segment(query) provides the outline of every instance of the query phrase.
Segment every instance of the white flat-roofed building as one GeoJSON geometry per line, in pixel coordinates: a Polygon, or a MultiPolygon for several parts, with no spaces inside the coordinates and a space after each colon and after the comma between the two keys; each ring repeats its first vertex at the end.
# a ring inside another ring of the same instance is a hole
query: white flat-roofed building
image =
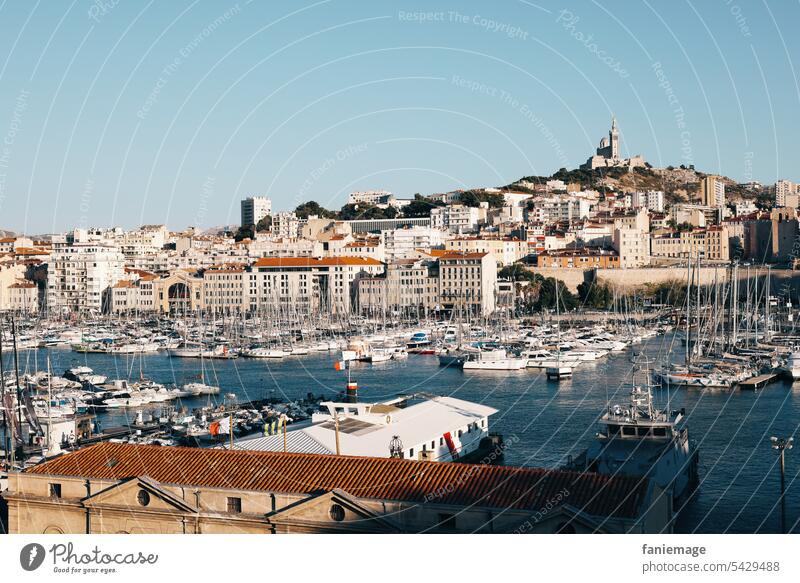
{"type": "Polygon", "coordinates": [[[630,206],[635,209],[643,208],[649,211],[660,213],[664,211],[664,195],[663,191],[653,191],[637,192],[631,193],[631,199],[630,206]]]}
{"type": "Polygon", "coordinates": [[[304,222],[292,211],[275,213],[272,217],[272,221],[271,232],[274,237],[287,238],[298,238],[304,222]]]}
{"type": "Polygon", "coordinates": [[[430,227],[420,226],[412,226],[403,228],[388,230],[381,233],[387,261],[391,261],[411,256],[417,249],[434,249],[443,248],[447,235],[444,231],[430,227]]]}
{"type": "Polygon", "coordinates": [[[246,286],[250,311],[290,306],[300,311],[311,313],[325,312],[336,313],[348,313],[352,308],[357,291],[356,281],[359,277],[376,275],[383,272],[385,264],[372,258],[358,257],[288,257],[284,258],[266,257],[254,263],[246,276],[246,286]]]}
{"type": "Polygon", "coordinates": [[[110,309],[110,291],[113,285],[124,278],[124,256],[117,245],[109,242],[103,235],[76,228],[71,234],[52,236],[52,251],[48,265],[47,288],[47,309],[51,316],[73,313],[102,312],[110,309]]]}
{"type": "Polygon", "coordinates": [[[267,216],[272,214],[272,206],[271,199],[264,197],[249,197],[241,201],[241,226],[250,226],[257,225],[260,220],[267,216]]]}
{"type": "Polygon", "coordinates": [[[476,232],[481,224],[486,223],[487,209],[482,207],[474,207],[458,204],[454,204],[448,206],[432,208],[430,218],[430,226],[439,229],[447,230],[452,233],[457,234],[476,232]]]}
{"type": "MultiPolygon", "coordinates": [[[[336,454],[337,431],[334,416],[339,415],[338,429],[339,454],[349,456],[362,456],[383,458],[398,457],[415,460],[438,461],[456,461],[477,451],[483,439],[489,435],[489,419],[497,410],[488,406],[451,397],[433,397],[404,407],[399,407],[401,399],[379,403],[354,403],[322,402],[325,411],[313,415],[311,425],[293,430],[288,425],[286,435],[286,451],[298,453],[336,454]],[[401,447],[394,451],[389,448],[391,443],[401,447]]],[[[284,437],[281,433],[250,439],[234,441],[234,449],[257,451],[284,451],[284,437]]]]}

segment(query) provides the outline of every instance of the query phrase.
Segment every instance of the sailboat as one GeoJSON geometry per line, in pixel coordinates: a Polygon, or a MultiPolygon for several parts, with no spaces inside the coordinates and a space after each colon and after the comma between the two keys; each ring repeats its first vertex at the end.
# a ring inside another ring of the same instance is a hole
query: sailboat
{"type": "MultiPolygon", "coordinates": [[[[573,367],[561,361],[561,327],[559,321],[557,329],[556,358],[556,362],[551,365],[546,367],[546,376],[548,380],[559,380],[572,377],[573,371],[573,367]]],[[[555,283],[555,293],[556,315],[558,318],[559,312],[559,282],[556,278],[555,283]]]]}

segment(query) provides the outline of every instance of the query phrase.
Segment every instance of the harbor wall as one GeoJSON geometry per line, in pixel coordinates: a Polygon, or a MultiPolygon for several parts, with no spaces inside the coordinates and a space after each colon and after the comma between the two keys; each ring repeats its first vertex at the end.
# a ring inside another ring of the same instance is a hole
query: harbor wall
{"type": "MultiPolygon", "coordinates": [[[[579,284],[585,281],[596,281],[601,284],[606,284],[624,291],[630,291],[648,284],[658,284],[673,281],[687,282],[687,268],[683,267],[660,267],[617,269],[594,269],[586,270],[570,268],[532,268],[533,272],[548,278],[553,277],[563,281],[570,291],[576,292],[579,284]]],[[[800,272],[787,269],[771,269],[770,278],[772,295],[782,294],[788,285],[793,297],[800,297],[800,272]]],[[[716,281],[725,282],[730,271],[725,266],[706,266],[698,269],[700,285],[711,285],[716,281]]],[[[766,279],[768,270],[762,266],[748,268],[739,266],[738,273],[740,284],[740,290],[743,294],[748,277],[753,281],[758,275],[760,288],[766,279]]]]}

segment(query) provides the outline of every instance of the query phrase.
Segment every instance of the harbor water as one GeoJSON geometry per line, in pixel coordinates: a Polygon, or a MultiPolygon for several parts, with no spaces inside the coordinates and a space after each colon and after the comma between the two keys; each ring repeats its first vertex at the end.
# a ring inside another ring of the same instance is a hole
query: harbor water
{"type": "MultiPolygon", "coordinates": [[[[583,363],[570,379],[554,382],[546,380],[544,370],[500,371],[470,371],[440,367],[436,356],[410,355],[408,359],[375,364],[355,363],[350,372],[359,385],[359,398],[374,401],[417,392],[452,396],[493,406],[500,411],[490,419],[491,430],[502,434],[507,445],[504,464],[555,468],[581,453],[595,437],[597,419],[608,402],[626,404],[631,378],[633,350],[645,353],[655,362],[681,350],[666,337],[659,337],[593,363],[583,363]]],[[[691,438],[696,442],[700,457],[700,488],[681,513],[675,531],[686,533],[772,533],[780,531],[780,482],[778,453],[770,448],[769,436],[789,437],[796,432],[800,421],[800,384],[782,380],[759,391],[723,391],[688,389],[655,390],[656,404],[664,407],[668,398],[672,409],[685,409],[691,438]]],[[[289,401],[305,397],[309,393],[335,400],[344,389],[347,374],[333,369],[337,355],[331,352],[266,360],[246,359],[204,361],[206,382],[220,386],[222,393],[210,398],[220,403],[227,392],[235,394],[239,402],[267,398],[289,401]]],[[[199,380],[200,360],[170,357],[164,352],[139,355],[84,354],[56,348],[20,352],[20,372],[45,369],[48,355],[55,375],[74,365],[85,365],[112,379],[146,377],[161,383],[178,385],[199,380]]],[[[786,452],[787,524],[792,532],[800,532],[800,448],[786,452]]],[[[103,427],[134,421],[137,410],[118,410],[97,415],[103,427]]],[[[182,400],[188,410],[208,404],[208,396],[182,400]]],[[[5,354],[6,371],[13,364],[9,354],[5,354]]]]}

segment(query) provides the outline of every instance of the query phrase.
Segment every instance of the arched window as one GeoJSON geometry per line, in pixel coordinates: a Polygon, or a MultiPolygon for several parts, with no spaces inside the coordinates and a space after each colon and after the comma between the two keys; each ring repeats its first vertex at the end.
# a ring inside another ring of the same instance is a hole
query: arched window
{"type": "Polygon", "coordinates": [[[51,525],[44,529],[43,534],[64,534],[63,530],[61,528],[54,526],[51,525]]]}

